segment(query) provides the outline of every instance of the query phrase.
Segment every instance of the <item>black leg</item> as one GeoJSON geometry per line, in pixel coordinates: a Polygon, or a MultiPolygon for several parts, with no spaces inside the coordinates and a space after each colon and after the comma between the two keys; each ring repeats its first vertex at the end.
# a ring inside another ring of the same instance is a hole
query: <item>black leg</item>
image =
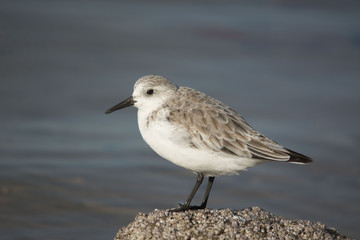
{"type": "Polygon", "coordinates": [[[204,175],[202,173],[198,173],[197,178],[197,180],[195,185],[186,202],[178,208],[171,210],[172,211],[178,212],[185,211],[193,208],[189,206],[194,196],[201,184],[204,178],[204,175]]]}
{"type": "Polygon", "coordinates": [[[204,198],[200,207],[200,209],[205,209],[206,207],[210,192],[214,181],[215,177],[209,177],[207,186],[206,191],[204,197],[204,198]]]}

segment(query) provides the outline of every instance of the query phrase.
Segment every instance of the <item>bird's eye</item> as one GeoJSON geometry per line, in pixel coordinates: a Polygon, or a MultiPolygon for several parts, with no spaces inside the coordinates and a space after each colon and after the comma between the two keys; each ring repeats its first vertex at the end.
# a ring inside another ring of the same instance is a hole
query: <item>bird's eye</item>
{"type": "Polygon", "coordinates": [[[148,95],[152,95],[154,92],[154,90],[152,89],[148,89],[150,90],[147,90],[146,94],[148,95]]]}

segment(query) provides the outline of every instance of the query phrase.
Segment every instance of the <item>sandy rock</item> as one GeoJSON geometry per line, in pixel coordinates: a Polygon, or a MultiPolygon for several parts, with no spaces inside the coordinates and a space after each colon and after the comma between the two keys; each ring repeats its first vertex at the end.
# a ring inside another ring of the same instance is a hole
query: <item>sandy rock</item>
{"type": "Polygon", "coordinates": [[[239,211],[235,211],[230,209],[212,210],[209,209],[183,212],[170,212],[167,210],[155,210],[149,214],[139,213],[136,217],[134,221],[127,226],[120,229],[117,234],[115,240],[168,239],[185,239],[189,240],[214,239],[295,239],[350,239],[345,236],[340,235],[336,230],[321,223],[315,223],[304,220],[288,220],[265,211],[258,207],[254,207],[239,211]]]}

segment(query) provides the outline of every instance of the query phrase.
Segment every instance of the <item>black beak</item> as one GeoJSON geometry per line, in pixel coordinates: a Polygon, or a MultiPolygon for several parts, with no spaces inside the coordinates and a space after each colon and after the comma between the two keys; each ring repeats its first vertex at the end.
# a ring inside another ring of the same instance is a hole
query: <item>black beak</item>
{"type": "Polygon", "coordinates": [[[109,114],[117,110],[131,106],[133,106],[136,101],[133,100],[133,97],[129,97],[129,98],[123,101],[107,110],[106,111],[106,112],[104,113],[109,114]]]}

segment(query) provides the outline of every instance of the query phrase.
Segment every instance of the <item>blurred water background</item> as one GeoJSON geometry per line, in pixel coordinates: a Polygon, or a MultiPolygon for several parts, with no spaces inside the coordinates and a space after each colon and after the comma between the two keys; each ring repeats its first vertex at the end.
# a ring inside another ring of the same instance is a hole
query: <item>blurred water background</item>
{"type": "MultiPolygon", "coordinates": [[[[157,156],[143,141],[137,127],[136,109],[127,109],[108,115],[103,114],[106,109],[131,95],[134,82],[144,74],[162,74],[180,85],[193,87],[223,101],[242,114],[253,127],[267,136],[290,148],[312,157],[316,162],[306,166],[275,163],[262,165],[236,176],[216,177],[208,208],[241,208],[258,206],[288,218],[320,221],[354,238],[360,238],[360,156],[360,3],[356,1],[199,1],[103,1],[1,0],[0,5],[0,239],[112,239],[119,228],[128,224],[138,213],[175,207],[186,199],[195,181],[195,175],[157,156]]],[[[194,202],[201,201],[203,187],[194,202]]]]}

